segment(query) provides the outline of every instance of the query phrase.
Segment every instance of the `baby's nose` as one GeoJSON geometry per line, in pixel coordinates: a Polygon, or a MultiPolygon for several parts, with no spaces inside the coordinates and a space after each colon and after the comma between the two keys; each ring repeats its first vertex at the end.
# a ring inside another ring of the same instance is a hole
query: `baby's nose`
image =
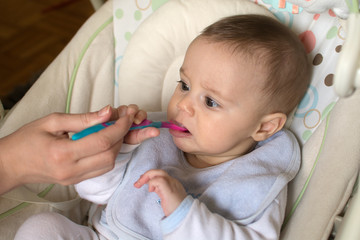
{"type": "Polygon", "coordinates": [[[182,98],[177,105],[178,108],[183,111],[187,113],[188,115],[193,116],[194,114],[194,104],[190,97],[190,96],[187,95],[182,98]]]}

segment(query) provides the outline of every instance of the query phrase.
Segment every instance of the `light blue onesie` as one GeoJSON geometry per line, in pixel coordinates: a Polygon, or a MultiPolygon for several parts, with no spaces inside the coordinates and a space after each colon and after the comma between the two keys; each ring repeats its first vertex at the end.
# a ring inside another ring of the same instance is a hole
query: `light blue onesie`
{"type": "Polygon", "coordinates": [[[143,238],[147,239],[165,239],[168,234],[174,239],[183,239],[183,232],[176,233],[183,228],[188,230],[187,234],[191,236],[198,234],[200,230],[190,226],[184,228],[193,214],[195,219],[203,215],[204,220],[200,220],[200,225],[207,234],[197,239],[210,239],[221,231],[222,236],[230,236],[236,238],[247,231],[245,226],[260,220],[270,205],[279,211],[278,217],[271,217],[280,221],[276,226],[281,225],[285,204],[284,202],[275,201],[279,194],[285,192],[286,200],[286,187],[288,183],[297,173],[300,163],[300,150],[295,138],[289,131],[280,131],[268,140],[258,143],[255,149],[248,154],[216,166],[199,169],[192,167],[186,160],[183,153],[174,145],[170,135],[167,130],[162,129],[160,136],[146,141],[133,151],[128,153],[119,154],[114,170],[105,175],[82,182],[76,186],[80,196],[94,202],[107,205],[96,225],[101,226],[98,231],[105,236],[123,239],[143,238]],[[188,196],[176,210],[169,216],[165,218],[160,204],[160,200],[156,193],[149,193],[146,185],[139,190],[133,186],[140,176],[150,169],[163,169],[171,176],[179,180],[187,191],[188,196]],[[219,225],[218,220],[221,224],[230,225],[229,229],[225,227],[219,230],[216,226],[211,226],[212,223],[219,225]]]}

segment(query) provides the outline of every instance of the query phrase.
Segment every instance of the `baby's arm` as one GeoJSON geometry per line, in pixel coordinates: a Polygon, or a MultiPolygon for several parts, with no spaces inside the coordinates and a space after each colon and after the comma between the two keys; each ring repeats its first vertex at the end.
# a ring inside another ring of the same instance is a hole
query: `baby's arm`
{"type": "Polygon", "coordinates": [[[163,239],[167,240],[186,239],[209,240],[225,239],[252,240],[275,240],[279,239],[281,225],[283,220],[284,210],[277,198],[256,221],[247,225],[243,225],[239,223],[236,220],[232,221],[225,218],[220,215],[211,212],[203,203],[188,196],[181,205],[180,207],[185,206],[181,211],[176,210],[173,214],[163,220],[162,221],[163,239]],[[176,220],[179,215],[184,217],[182,221],[176,220]],[[186,214],[182,213],[186,211],[186,207],[188,210],[186,214]],[[170,223],[166,221],[173,221],[170,223]],[[176,217],[170,220],[174,216],[176,217]]]}
{"type": "MultiPolygon", "coordinates": [[[[158,136],[160,132],[155,128],[148,128],[144,129],[130,131],[124,138],[124,142],[120,150],[120,154],[117,156],[115,163],[114,168],[108,172],[100,176],[83,181],[75,185],[76,191],[78,192],[79,196],[92,202],[99,204],[106,204],[117,187],[121,183],[127,164],[131,157],[131,152],[139,146],[139,144],[147,139],[158,136]]],[[[132,104],[128,106],[132,108],[136,111],[134,118],[134,123],[138,124],[147,118],[147,114],[144,110],[139,109],[137,105],[132,104]]],[[[116,114],[113,114],[116,119],[116,114]]]]}
{"type": "Polygon", "coordinates": [[[142,175],[139,179],[134,185],[137,188],[141,188],[144,184],[148,184],[149,188],[149,192],[155,192],[160,198],[162,208],[164,212],[165,216],[169,216],[180,204],[186,198],[187,194],[184,188],[180,182],[176,179],[168,175],[165,171],[157,169],[153,169],[148,171],[142,175]]]}
{"type": "Polygon", "coordinates": [[[254,240],[259,239],[278,239],[280,234],[280,230],[284,215],[286,200],[286,188],[282,190],[278,196],[257,220],[247,225],[243,225],[236,221],[229,220],[216,213],[211,212],[206,206],[198,200],[187,195],[183,187],[179,181],[171,177],[164,170],[150,170],[140,177],[138,181],[133,185],[139,189],[145,184],[149,184],[149,191],[157,193],[161,200],[161,205],[166,217],[162,220],[161,225],[165,240],[175,239],[198,239],[196,240],[239,239],[241,240],[250,239],[254,240]]]}
{"type": "MultiPolygon", "coordinates": [[[[131,158],[133,152],[140,144],[132,145],[124,143],[121,148],[120,152],[117,157],[115,161],[115,165],[113,169],[106,173],[97,177],[86,180],[79,183],[75,185],[76,191],[78,192],[79,196],[89,201],[99,204],[106,204],[118,186],[121,182],[123,178],[127,164],[131,158]]],[[[157,128],[154,132],[151,128],[144,129],[138,130],[131,135],[130,136],[130,143],[141,142],[148,138],[158,135],[156,134],[157,128]]]]}
{"type": "Polygon", "coordinates": [[[275,240],[279,239],[281,226],[284,218],[286,199],[286,188],[280,192],[278,196],[269,206],[258,219],[248,225],[244,225],[239,222],[242,220],[229,220],[218,214],[211,212],[206,205],[188,195],[178,208],[171,215],[163,220],[162,220],[161,224],[164,240],[188,239],[207,240],[227,239],[250,240],[275,240]]]}
{"type": "Polygon", "coordinates": [[[78,193],[80,197],[97,204],[106,204],[117,187],[120,183],[123,177],[126,167],[126,166],[129,161],[131,157],[131,153],[129,153],[130,150],[135,148],[137,145],[135,146],[123,144],[120,152],[129,152],[127,153],[119,154],[116,159],[114,168],[110,171],[100,176],[83,181],[75,185],[75,188],[78,193]]]}

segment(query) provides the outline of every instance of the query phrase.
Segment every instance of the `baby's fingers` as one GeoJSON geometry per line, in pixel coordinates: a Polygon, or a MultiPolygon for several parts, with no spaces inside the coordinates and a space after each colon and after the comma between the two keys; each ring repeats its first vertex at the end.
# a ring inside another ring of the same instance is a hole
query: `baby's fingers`
{"type": "Polygon", "coordinates": [[[134,185],[136,188],[140,188],[150,180],[147,176],[142,175],[134,184],[134,185]]]}
{"type": "Polygon", "coordinates": [[[158,177],[165,177],[169,175],[165,172],[165,171],[157,169],[153,169],[146,172],[142,175],[140,177],[137,182],[134,183],[134,185],[136,188],[140,188],[145,184],[147,184],[150,180],[155,178],[158,177]]]}

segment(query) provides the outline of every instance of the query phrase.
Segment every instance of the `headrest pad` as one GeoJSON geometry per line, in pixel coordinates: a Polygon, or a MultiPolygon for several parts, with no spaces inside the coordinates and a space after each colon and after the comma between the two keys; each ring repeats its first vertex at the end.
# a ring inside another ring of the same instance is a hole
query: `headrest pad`
{"type": "Polygon", "coordinates": [[[156,11],[143,22],[134,33],[125,51],[118,75],[119,87],[119,103],[124,104],[137,103],[141,108],[151,111],[166,111],[167,105],[179,78],[179,70],[187,48],[193,39],[206,27],[216,21],[227,16],[242,14],[260,14],[273,17],[273,15],[265,8],[247,0],[206,0],[186,1],[174,0],[168,2],[156,11]]]}

